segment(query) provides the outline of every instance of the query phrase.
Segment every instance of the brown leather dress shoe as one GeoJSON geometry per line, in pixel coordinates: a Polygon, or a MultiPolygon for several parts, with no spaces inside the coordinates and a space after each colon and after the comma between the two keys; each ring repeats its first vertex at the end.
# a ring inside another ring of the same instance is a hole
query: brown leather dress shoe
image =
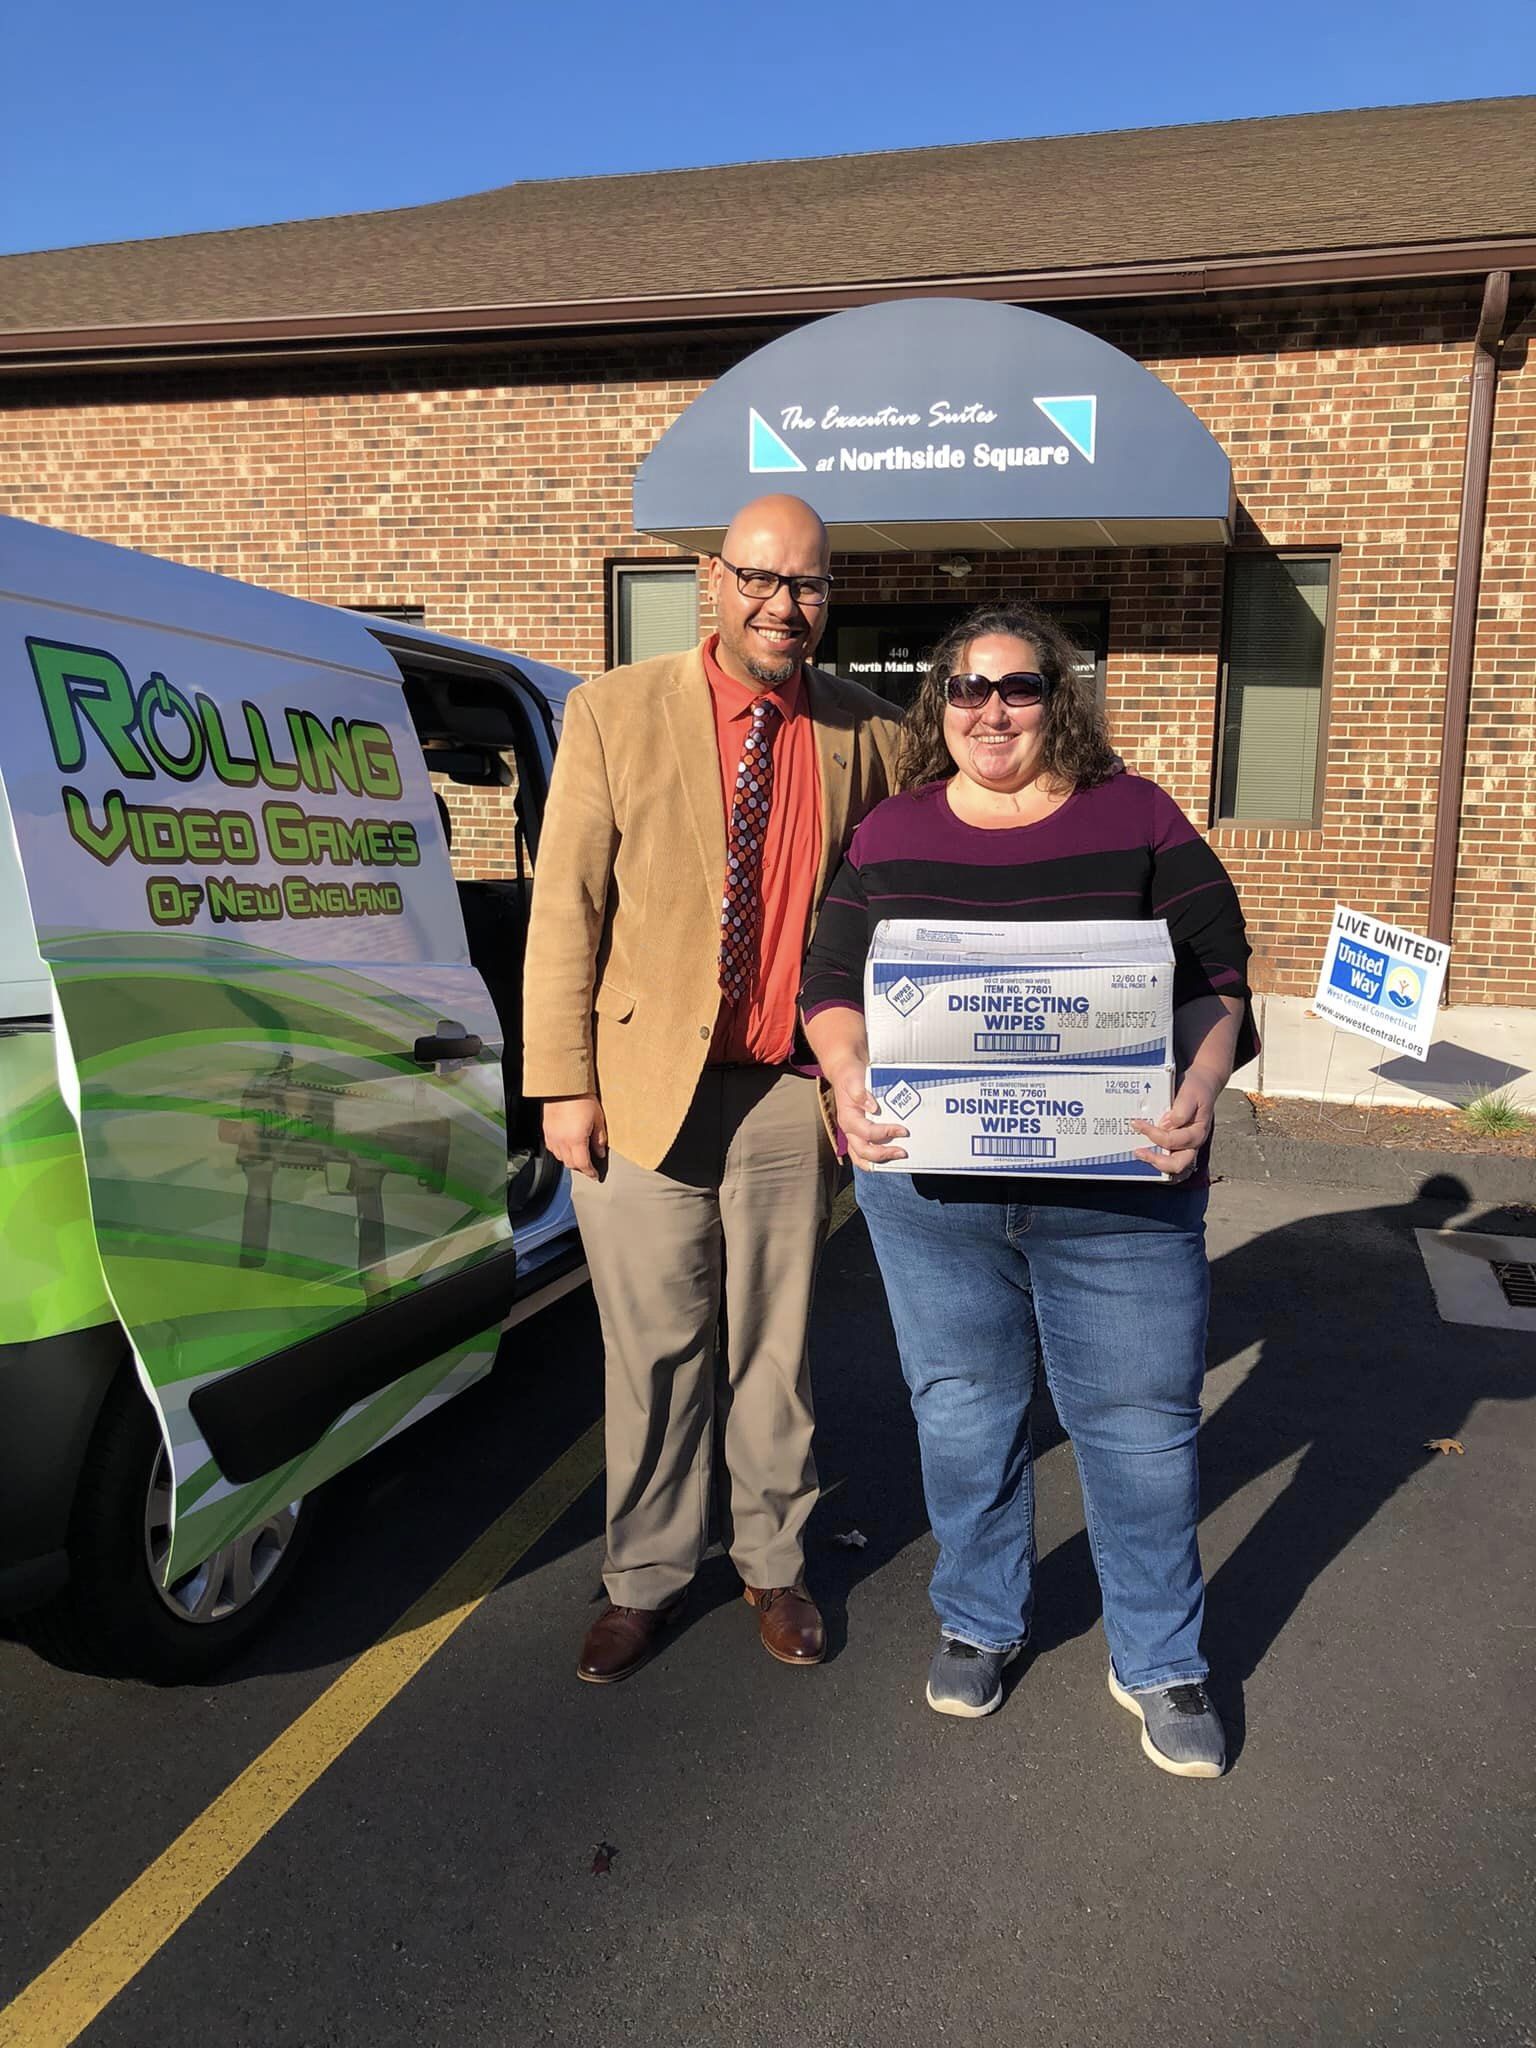
{"type": "Polygon", "coordinates": [[[746,1586],[743,1598],[758,1611],[761,1641],[769,1654],[782,1663],[799,1666],[820,1664],[826,1652],[825,1626],[817,1606],[803,1583],[792,1586],[766,1589],[746,1586]]]}
{"type": "Polygon", "coordinates": [[[582,1681],[594,1684],[611,1684],[629,1677],[654,1655],[668,1629],[680,1616],[685,1602],[682,1596],[657,1611],[612,1605],[587,1630],[576,1672],[582,1681]]]}

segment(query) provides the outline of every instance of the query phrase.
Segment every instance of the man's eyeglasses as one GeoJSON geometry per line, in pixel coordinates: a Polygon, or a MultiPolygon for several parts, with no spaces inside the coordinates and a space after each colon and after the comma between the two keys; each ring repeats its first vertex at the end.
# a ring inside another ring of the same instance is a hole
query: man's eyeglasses
{"type": "Polygon", "coordinates": [[[739,594],[754,600],[766,600],[775,596],[780,588],[787,585],[795,603],[801,607],[818,608],[828,602],[832,580],[829,576],[815,575],[785,576],[765,569],[738,566],[730,563],[721,555],[719,559],[724,567],[734,574],[739,594]]]}
{"type": "Polygon", "coordinates": [[[1026,708],[1040,704],[1049,693],[1048,680],[1039,673],[1013,672],[995,680],[972,672],[948,676],[944,685],[947,702],[952,707],[973,711],[982,709],[995,691],[1007,708],[1026,708]]]}

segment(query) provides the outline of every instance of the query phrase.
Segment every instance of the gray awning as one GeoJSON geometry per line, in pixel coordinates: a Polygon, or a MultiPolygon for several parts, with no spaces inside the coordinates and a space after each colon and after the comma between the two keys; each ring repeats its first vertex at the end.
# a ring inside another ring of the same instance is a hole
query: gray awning
{"type": "Polygon", "coordinates": [[[779,338],[730,370],[682,414],[641,464],[633,492],[635,529],[705,552],[717,546],[735,510],[758,494],[779,489],[804,497],[821,513],[840,552],[1077,548],[1229,543],[1234,502],[1230,463],[1221,446],[1181,400],[1150,371],[1100,339],[1044,314],[977,300],[937,298],[892,301],[834,315],[779,338]]]}

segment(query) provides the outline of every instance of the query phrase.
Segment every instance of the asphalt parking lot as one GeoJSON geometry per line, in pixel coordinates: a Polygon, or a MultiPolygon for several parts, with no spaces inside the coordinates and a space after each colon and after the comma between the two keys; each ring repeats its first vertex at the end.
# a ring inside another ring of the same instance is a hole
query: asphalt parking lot
{"type": "MultiPolygon", "coordinates": [[[[824,1498],[814,1519],[810,1572],[831,1623],[832,1655],[818,1671],[788,1671],[764,1656],[726,1560],[707,1563],[687,1622],[652,1666],[618,1689],[578,1686],[573,1659],[600,1590],[600,1486],[589,1487],[166,1940],[156,1938],[84,2036],[92,2044],[702,2044],[983,2044],[1448,2043],[1505,2048],[1535,2041],[1536,1337],[1439,1323],[1412,1231],[1484,1214],[1360,1193],[1224,1183],[1212,1193],[1215,1294],[1204,1447],[1208,1643],[1236,1757],[1220,1784],[1172,1781],[1142,1760],[1134,1722],[1111,1702],[1071,1454],[1046,1416],[1039,1434],[1042,1618],[999,1715],[976,1724],[935,1717],[921,1698],[933,1627],[923,1590],[931,1562],[909,1417],[867,1240],[856,1217],[831,1240],[815,1324],[824,1498]]],[[[303,1584],[260,1650],[210,1688],[165,1692],[58,1671],[18,1642],[0,1642],[0,2005],[15,2000],[573,1443],[600,1413],[596,1318],[583,1290],[518,1330],[492,1379],[337,1482],[303,1584]]],[[[0,2042],[74,2038],[35,2006],[8,2006],[0,2042]]],[[[1531,1212],[1484,1228],[1536,1230],[1531,1212]]]]}

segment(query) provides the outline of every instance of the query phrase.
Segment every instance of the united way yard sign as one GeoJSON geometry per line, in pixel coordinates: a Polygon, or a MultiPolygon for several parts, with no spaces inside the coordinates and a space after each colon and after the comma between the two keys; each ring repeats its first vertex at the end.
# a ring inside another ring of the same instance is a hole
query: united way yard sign
{"type": "Polygon", "coordinates": [[[1384,922],[1368,914],[1336,905],[1313,1006],[1316,1012],[1335,1024],[1421,1061],[1428,1058],[1450,947],[1384,922]]]}

